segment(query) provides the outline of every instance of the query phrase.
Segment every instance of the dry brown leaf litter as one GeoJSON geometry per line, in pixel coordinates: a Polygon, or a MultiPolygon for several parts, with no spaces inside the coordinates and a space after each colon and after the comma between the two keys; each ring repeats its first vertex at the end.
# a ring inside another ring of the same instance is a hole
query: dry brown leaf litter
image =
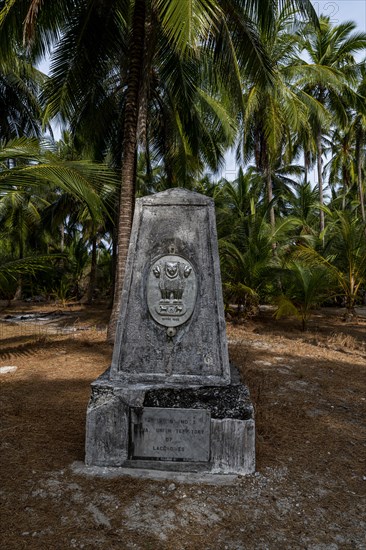
{"type": "MultiPolygon", "coordinates": [[[[361,317],[345,324],[336,310],[318,312],[307,333],[301,333],[293,321],[274,322],[269,311],[247,324],[228,327],[231,355],[250,389],[256,412],[257,434],[257,474],[240,478],[231,486],[190,485],[123,478],[110,480],[84,477],[73,473],[69,465],[83,458],[85,415],[91,383],[109,364],[112,349],[105,343],[106,309],[72,306],[63,322],[79,329],[69,335],[42,326],[1,324],[0,365],[16,365],[18,371],[1,376],[1,549],[84,549],[196,550],[305,549],[311,550],[366,549],[366,321],[361,317]]],[[[27,306],[17,303],[15,310],[51,310],[52,306],[27,306]]]]}

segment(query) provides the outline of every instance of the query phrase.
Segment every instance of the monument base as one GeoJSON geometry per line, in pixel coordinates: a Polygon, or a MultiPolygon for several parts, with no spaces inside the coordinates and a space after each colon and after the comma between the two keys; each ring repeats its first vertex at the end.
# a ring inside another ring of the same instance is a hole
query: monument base
{"type": "Polygon", "coordinates": [[[91,466],[147,469],[174,472],[194,472],[218,474],[249,474],[255,472],[255,430],[254,413],[247,387],[238,381],[225,386],[198,386],[178,387],[162,385],[125,384],[120,381],[110,380],[109,369],[92,384],[92,393],[87,411],[86,434],[86,465],[91,466]]]}

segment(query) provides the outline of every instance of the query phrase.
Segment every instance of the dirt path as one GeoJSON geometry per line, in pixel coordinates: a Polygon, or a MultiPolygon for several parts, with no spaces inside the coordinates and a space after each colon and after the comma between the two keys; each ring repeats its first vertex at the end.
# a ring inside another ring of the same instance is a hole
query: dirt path
{"type": "MultiPolygon", "coordinates": [[[[299,549],[320,550],[366,549],[366,319],[360,317],[349,323],[343,323],[338,311],[324,311],[315,316],[307,333],[301,333],[293,322],[274,323],[269,313],[245,325],[228,327],[231,355],[250,389],[256,412],[258,473],[247,477],[239,477],[229,486],[197,485],[123,478],[113,479],[91,478],[74,473],[71,464],[83,460],[85,416],[90,384],[109,364],[112,349],[105,343],[105,328],[108,312],[102,308],[87,309],[73,306],[47,329],[29,324],[15,325],[10,322],[0,324],[0,367],[16,365],[17,370],[0,375],[1,391],[1,547],[7,550],[29,549],[42,550],[76,548],[93,549],[180,550],[299,549]],[[62,332],[62,324],[76,328],[72,333],[62,332]]],[[[50,311],[50,306],[19,306],[12,311],[3,311],[2,316],[33,310],[50,311]]]]}

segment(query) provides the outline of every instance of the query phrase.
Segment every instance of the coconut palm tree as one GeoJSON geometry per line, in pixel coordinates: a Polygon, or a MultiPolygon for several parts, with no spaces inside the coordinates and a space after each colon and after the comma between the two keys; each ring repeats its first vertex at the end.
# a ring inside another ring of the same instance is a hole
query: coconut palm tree
{"type": "MultiPolygon", "coordinates": [[[[300,47],[307,54],[309,61],[298,59],[302,67],[302,76],[296,83],[310,94],[331,113],[332,119],[325,125],[325,121],[312,116],[311,121],[317,149],[317,173],[320,205],[324,203],[322,155],[323,157],[323,134],[329,131],[332,122],[344,127],[350,120],[350,108],[358,108],[364,113],[365,108],[361,97],[355,91],[359,81],[361,65],[356,62],[355,54],[366,49],[366,33],[354,31],[356,27],[356,23],[350,21],[337,25],[332,24],[329,17],[320,16],[318,28],[310,25],[304,30],[299,38],[300,47]]],[[[324,231],[325,225],[324,210],[320,209],[320,232],[324,231]]]]}
{"type": "Polygon", "coordinates": [[[317,187],[312,188],[311,184],[305,180],[304,182],[294,182],[287,196],[288,205],[287,214],[296,218],[300,221],[299,230],[302,237],[306,235],[316,237],[317,232],[315,228],[319,218],[319,195],[317,187]]]}
{"type": "Polygon", "coordinates": [[[274,70],[274,82],[272,86],[257,80],[247,81],[245,86],[244,101],[245,106],[242,129],[243,135],[241,155],[246,162],[253,156],[257,170],[262,174],[265,181],[267,203],[269,207],[270,224],[275,227],[274,190],[274,176],[276,168],[281,172],[284,163],[289,164],[294,156],[296,136],[301,133],[309,135],[309,116],[324,117],[325,112],[316,100],[297,86],[296,80],[299,76],[298,67],[295,62],[298,44],[296,37],[290,24],[293,20],[293,14],[287,6],[278,14],[270,33],[262,33],[262,39],[274,70]]]}
{"type": "Polygon", "coordinates": [[[89,210],[91,215],[98,219],[101,215],[101,210],[105,209],[100,196],[104,189],[114,188],[117,182],[115,173],[104,165],[86,161],[63,161],[53,152],[49,142],[41,142],[35,139],[20,138],[4,144],[0,149],[0,193],[10,194],[21,189],[31,188],[35,189],[41,186],[60,188],[69,193],[77,200],[83,203],[89,210]],[[7,167],[9,158],[13,161],[11,167],[7,167]]]}
{"type": "Polygon", "coordinates": [[[277,307],[274,318],[279,319],[284,316],[294,316],[301,321],[302,330],[306,330],[308,321],[311,316],[313,309],[321,304],[325,299],[330,297],[330,289],[334,280],[331,276],[332,274],[322,265],[310,266],[303,262],[297,260],[293,260],[287,263],[286,268],[282,270],[281,276],[282,288],[282,294],[276,298],[277,307]]]}
{"type": "Polygon", "coordinates": [[[282,218],[278,217],[274,228],[267,220],[269,207],[263,197],[262,186],[262,178],[253,167],[244,173],[240,168],[237,179],[233,182],[224,182],[221,188],[224,202],[217,214],[220,257],[224,284],[224,292],[226,303],[238,303],[240,313],[250,313],[254,311],[259,302],[259,297],[268,297],[268,293],[276,292],[277,277],[276,272],[280,265],[280,256],[288,247],[288,243],[296,234],[301,223],[298,219],[288,216],[282,218]],[[277,243],[279,254],[273,255],[273,243],[277,243]]]}
{"type": "Polygon", "coordinates": [[[352,315],[361,290],[366,281],[366,252],[365,223],[350,210],[343,211],[339,210],[332,211],[327,209],[327,214],[329,218],[329,225],[326,229],[326,254],[322,254],[311,247],[299,247],[298,257],[305,261],[308,266],[319,265],[327,268],[338,286],[338,295],[344,297],[348,315],[352,315]]]}
{"type": "MultiPolygon", "coordinates": [[[[324,147],[324,152],[327,157],[330,153],[330,158],[323,168],[323,178],[328,175],[329,185],[333,192],[334,198],[341,203],[341,208],[345,210],[347,199],[353,201],[357,196],[357,172],[354,125],[351,124],[344,128],[335,127],[331,133],[328,146],[324,147]]],[[[335,205],[335,199],[332,204],[335,205]]]]}
{"type": "Polygon", "coordinates": [[[93,240],[108,214],[108,196],[113,194],[118,185],[116,175],[104,166],[89,162],[61,160],[58,155],[41,145],[38,140],[27,140],[23,138],[8,143],[0,152],[0,227],[3,238],[7,237],[16,256],[21,259],[31,252],[44,253],[50,248],[45,228],[50,238],[58,235],[51,243],[54,250],[63,251],[63,239],[65,219],[71,224],[77,218],[78,227],[88,228],[84,240],[90,238],[93,246],[93,240]],[[60,240],[60,227],[62,227],[62,236],[60,240]],[[12,160],[10,169],[8,159],[12,160]],[[45,224],[47,218],[50,223],[45,224]]]}
{"type": "MultiPolygon", "coordinates": [[[[355,139],[355,151],[357,174],[357,181],[361,215],[363,222],[366,222],[365,202],[366,190],[366,114],[362,112],[356,112],[352,123],[355,139]]],[[[364,66],[362,72],[362,78],[357,91],[362,97],[366,98],[366,71],[364,66]]]]}
{"type": "Polygon", "coordinates": [[[28,137],[40,137],[42,130],[42,111],[39,99],[40,88],[44,82],[45,76],[31,65],[26,59],[24,55],[14,55],[12,59],[8,61],[1,59],[0,64],[0,141],[8,141],[12,139],[25,136],[28,137]]]}
{"type": "Polygon", "coordinates": [[[240,168],[236,179],[231,182],[224,179],[216,186],[220,191],[219,198],[221,202],[215,201],[218,233],[219,239],[223,242],[229,242],[235,244],[242,251],[243,235],[247,235],[254,216],[264,208],[261,194],[262,188],[262,183],[261,179],[255,171],[250,168],[245,172],[240,168]]]}
{"type": "Polygon", "coordinates": [[[10,301],[15,296],[19,282],[23,276],[34,276],[41,272],[51,272],[54,268],[54,260],[61,258],[57,255],[48,255],[28,256],[22,259],[15,260],[7,257],[2,252],[1,256],[0,267],[0,296],[10,301]]]}
{"type": "MultiPolygon", "coordinates": [[[[72,77],[66,102],[73,107],[83,96],[82,90],[89,87],[95,76],[107,69],[110,76],[119,86],[124,86],[123,123],[120,134],[122,159],[122,183],[119,203],[118,230],[118,262],[116,270],[116,292],[111,321],[110,339],[112,339],[119,310],[119,298],[129,240],[129,230],[131,226],[135,191],[137,138],[140,114],[144,104],[143,100],[149,88],[149,78],[154,49],[154,30],[165,35],[169,49],[179,53],[181,57],[199,60],[200,53],[204,48],[213,52],[216,60],[215,69],[226,75],[229,87],[240,96],[240,72],[245,66],[252,75],[261,75],[261,80],[268,80],[271,69],[260,45],[256,25],[269,29],[272,25],[274,2],[267,0],[226,0],[222,2],[215,0],[190,0],[186,2],[179,0],[138,0],[132,1],[116,0],[107,4],[101,0],[96,2],[86,0],[75,3],[67,0],[51,4],[33,0],[26,2],[20,0],[6,3],[0,15],[1,36],[6,42],[4,51],[22,35],[18,22],[25,21],[24,37],[33,42],[35,55],[39,55],[53,40],[70,41],[72,35],[69,30],[75,29],[79,31],[78,40],[70,43],[72,52],[77,55],[65,60],[64,69],[72,77]],[[117,63],[111,67],[111,58],[116,59],[117,63]],[[75,60],[77,71],[72,71],[75,60]]],[[[315,19],[315,13],[309,0],[292,0],[292,4],[315,19]]],[[[170,67],[174,74],[175,66],[171,64],[170,67]]]]}

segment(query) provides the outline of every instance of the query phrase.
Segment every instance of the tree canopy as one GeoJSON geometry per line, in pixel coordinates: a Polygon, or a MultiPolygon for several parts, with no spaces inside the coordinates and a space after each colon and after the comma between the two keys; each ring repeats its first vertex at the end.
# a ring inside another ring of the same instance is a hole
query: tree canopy
{"type": "Polygon", "coordinates": [[[310,1],[279,2],[252,0],[135,0],[42,2],[38,0],[13,0],[0,3],[0,41],[2,52],[0,67],[0,172],[1,292],[4,297],[41,294],[68,297],[107,297],[114,303],[108,339],[113,340],[119,305],[135,197],[177,186],[186,187],[212,196],[215,200],[225,296],[229,315],[245,315],[255,311],[260,301],[277,304],[277,315],[295,314],[304,326],[314,305],[343,301],[350,313],[366,294],[365,239],[366,116],[365,63],[366,33],[358,32],[354,22],[334,24],[325,15],[317,18],[310,1]],[[237,178],[230,182],[217,176],[229,150],[237,150],[237,178]],[[45,76],[36,68],[46,55],[50,61],[50,74],[45,76]],[[64,129],[61,140],[53,140],[52,123],[57,120],[64,129]],[[47,255],[54,255],[51,270],[44,268],[47,255]],[[310,174],[316,168],[316,183],[310,184],[310,174]]]}

